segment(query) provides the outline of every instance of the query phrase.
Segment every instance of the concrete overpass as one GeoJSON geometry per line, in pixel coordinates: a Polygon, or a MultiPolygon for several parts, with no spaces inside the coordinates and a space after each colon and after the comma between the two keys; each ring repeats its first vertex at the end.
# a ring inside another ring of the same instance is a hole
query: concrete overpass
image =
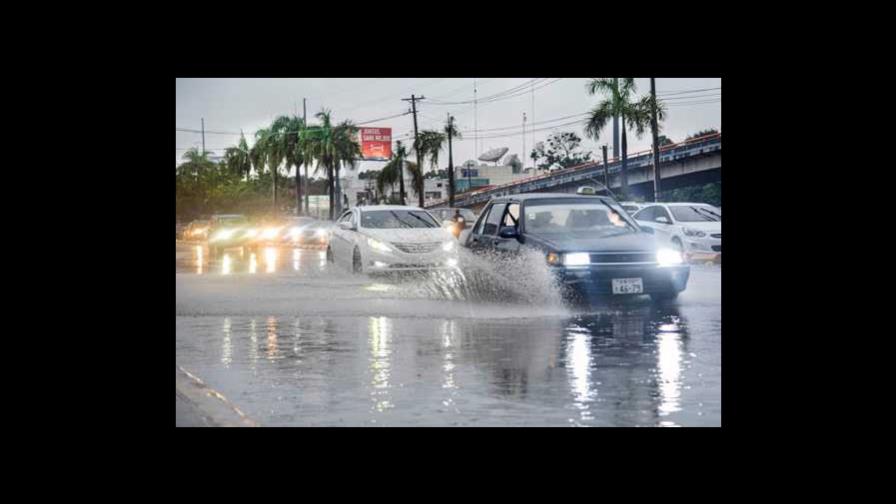
{"type": "MultiPolygon", "coordinates": [[[[721,181],[721,133],[717,133],[660,148],[661,191],[721,181]]],[[[574,192],[581,186],[604,182],[604,167],[602,161],[581,165],[495,187],[490,187],[456,195],[455,206],[480,210],[492,197],[531,192],[574,192]]],[[[653,201],[653,157],[651,149],[630,154],[627,161],[627,168],[630,197],[641,196],[647,201],[653,201]]],[[[615,191],[621,188],[621,158],[615,158],[608,161],[609,187],[615,191]]],[[[449,204],[446,199],[425,206],[431,208],[445,207],[449,204]]]]}

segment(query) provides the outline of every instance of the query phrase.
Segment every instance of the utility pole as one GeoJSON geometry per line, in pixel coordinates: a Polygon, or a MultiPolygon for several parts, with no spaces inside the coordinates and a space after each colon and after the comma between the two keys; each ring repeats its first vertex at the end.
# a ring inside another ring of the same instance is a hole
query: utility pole
{"type": "Polygon", "coordinates": [[[412,104],[412,109],[414,125],[414,137],[415,139],[414,143],[417,165],[421,175],[420,187],[417,188],[419,205],[422,209],[424,205],[424,193],[423,180],[422,176],[423,172],[420,155],[421,155],[419,145],[417,121],[416,101],[425,99],[425,96],[416,97],[412,94],[411,98],[407,99],[402,99],[402,101],[410,101],[412,104]]]}
{"type": "Polygon", "coordinates": [[[400,202],[401,205],[406,205],[405,193],[404,178],[404,159],[403,159],[401,142],[399,140],[396,145],[396,153],[398,158],[399,174],[400,202]]]}
{"type": "Polygon", "coordinates": [[[657,108],[655,86],[655,78],[650,78],[651,87],[652,109],[651,123],[652,121],[653,158],[654,166],[654,202],[660,202],[660,166],[659,155],[658,136],[657,113],[657,108]]]}
{"type": "MultiPolygon", "coordinates": [[[[310,205],[309,185],[308,176],[308,166],[306,162],[305,167],[304,189],[305,199],[305,215],[309,215],[310,205]]],[[[307,128],[307,119],[306,98],[303,97],[303,122],[307,128]]]]}
{"type": "Polygon", "coordinates": [[[526,118],[526,114],[527,113],[523,112],[523,123],[522,128],[523,126],[522,141],[522,154],[524,160],[525,158],[526,154],[526,140],[525,136],[526,118]]]}
{"type": "MultiPolygon", "coordinates": [[[[619,158],[619,119],[618,115],[613,115],[613,146],[614,158],[619,158]]],[[[614,78],[614,85],[618,90],[618,78],[614,78]]]]}
{"type": "MultiPolygon", "coordinates": [[[[532,100],[531,109],[531,114],[533,118],[533,126],[535,123],[535,95],[534,93],[535,89],[534,84],[534,80],[531,89],[531,102],[532,100]]],[[[535,132],[533,127],[532,134],[532,142],[533,148],[535,145],[535,132]]],[[[524,154],[525,156],[525,151],[524,154]]],[[[525,160],[524,163],[525,165],[525,160]]]]}
{"type": "Polygon", "coordinates": [[[205,152],[205,142],[204,123],[204,118],[201,118],[202,144],[202,153],[204,156],[205,152]]]}
{"type": "Polygon", "coordinates": [[[449,112],[448,117],[448,136],[449,152],[448,185],[449,207],[454,207],[454,188],[455,182],[452,152],[452,147],[453,119],[449,112]]]}
{"type": "Polygon", "coordinates": [[[608,166],[607,145],[603,145],[602,148],[603,159],[604,171],[604,185],[609,189],[608,166]]]}
{"type": "Polygon", "coordinates": [[[474,150],[475,150],[474,154],[478,159],[479,151],[478,126],[478,117],[477,96],[477,92],[476,81],[474,78],[474,150]]]}

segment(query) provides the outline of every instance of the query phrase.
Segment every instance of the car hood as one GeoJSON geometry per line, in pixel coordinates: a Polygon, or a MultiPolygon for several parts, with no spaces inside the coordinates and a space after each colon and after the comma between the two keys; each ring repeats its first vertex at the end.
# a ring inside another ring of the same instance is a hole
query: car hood
{"type": "Polygon", "coordinates": [[[709,233],[721,233],[721,222],[717,221],[702,221],[698,222],[679,222],[678,225],[702,231],[709,233]]]}
{"type": "Polygon", "coordinates": [[[454,239],[450,232],[442,228],[421,228],[399,229],[372,229],[366,228],[361,230],[361,234],[368,236],[380,241],[388,242],[411,243],[421,243],[452,240],[454,239]]]}
{"type": "Polygon", "coordinates": [[[657,241],[654,235],[646,233],[627,233],[627,234],[604,237],[597,236],[593,237],[568,235],[552,235],[546,234],[533,237],[558,251],[572,252],[576,251],[601,252],[640,251],[652,252],[658,249],[657,241]]]}

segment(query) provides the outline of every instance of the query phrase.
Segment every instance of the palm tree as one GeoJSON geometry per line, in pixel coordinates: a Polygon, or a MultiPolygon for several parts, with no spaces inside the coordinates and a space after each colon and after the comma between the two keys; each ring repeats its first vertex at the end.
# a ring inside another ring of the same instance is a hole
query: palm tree
{"type": "Polygon", "coordinates": [[[309,149],[317,163],[316,173],[322,165],[326,171],[328,184],[329,204],[329,219],[333,221],[334,215],[335,192],[334,177],[334,165],[337,159],[335,129],[332,124],[331,113],[329,110],[324,108],[315,115],[321,122],[309,139],[309,149]]]}
{"type": "Polygon", "coordinates": [[[301,134],[305,127],[304,120],[297,116],[278,116],[272,124],[271,129],[278,132],[277,144],[278,150],[282,150],[283,156],[286,162],[287,172],[291,167],[295,167],[296,175],[295,174],[297,203],[296,210],[297,214],[301,214],[302,194],[300,179],[300,166],[305,164],[305,152],[300,143],[301,134]]]}
{"type": "Polygon", "coordinates": [[[340,175],[340,169],[344,166],[350,167],[357,160],[361,157],[361,147],[357,140],[357,133],[358,129],[351,120],[344,120],[335,127],[333,131],[334,153],[334,177],[336,202],[335,206],[337,214],[342,212],[342,195],[340,175]]]}
{"type": "MultiPolygon", "coordinates": [[[[637,138],[641,137],[649,126],[653,102],[651,97],[647,96],[639,100],[634,100],[633,96],[636,90],[633,78],[596,78],[589,81],[586,88],[590,95],[601,94],[606,97],[591,112],[590,116],[586,120],[585,134],[596,141],[604,127],[616,116],[621,117],[622,143],[622,165],[621,170],[622,192],[623,197],[628,197],[627,158],[627,128],[633,128],[637,138]]],[[[658,121],[665,119],[665,108],[659,100],[656,105],[658,121]]]]}
{"type": "Polygon", "coordinates": [[[250,152],[243,134],[241,132],[240,141],[236,147],[231,147],[225,150],[224,158],[227,167],[235,174],[241,175],[244,173],[248,182],[251,168],[250,152]]]}
{"type": "Polygon", "coordinates": [[[406,149],[401,141],[397,141],[395,155],[398,174],[400,193],[400,205],[406,205],[406,193],[404,185],[404,174],[403,170],[404,160],[407,154],[406,149]]]}
{"type": "MultiPolygon", "coordinates": [[[[439,154],[447,137],[444,133],[432,130],[422,130],[419,134],[413,148],[415,152],[418,152],[424,160],[429,156],[431,168],[437,169],[439,154]]],[[[421,177],[419,185],[415,183],[417,189],[419,206],[422,208],[424,204],[424,193],[423,180],[421,177]]]]}
{"type": "Polygon", "coordinates": [[[448,136],[449,158],[448,176],[449,180],[449,206],[454,206],[454,201],[455,182],[452,150],[452,144],[451,140],[454,138],[462,138],[453,121],[453,117],[449,117],[444,127],[444,133],[448,136]]]}

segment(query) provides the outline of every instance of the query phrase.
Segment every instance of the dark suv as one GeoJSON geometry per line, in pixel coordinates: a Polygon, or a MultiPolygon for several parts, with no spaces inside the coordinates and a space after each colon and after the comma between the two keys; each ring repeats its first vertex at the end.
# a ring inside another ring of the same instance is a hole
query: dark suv
{"type": "Polygon", "coordinates": [[[559,193],[530,193],[492,199],[483,211],[463,245],[476,253],[517,254],[525,248],[536,249],[540,252],[567,294],[583,297],[649,294],[653,299],[674,299],[687,285],[689,269],[678,252],[661,246],[649,229],[642,229],[612,197],[559,193]]]}

